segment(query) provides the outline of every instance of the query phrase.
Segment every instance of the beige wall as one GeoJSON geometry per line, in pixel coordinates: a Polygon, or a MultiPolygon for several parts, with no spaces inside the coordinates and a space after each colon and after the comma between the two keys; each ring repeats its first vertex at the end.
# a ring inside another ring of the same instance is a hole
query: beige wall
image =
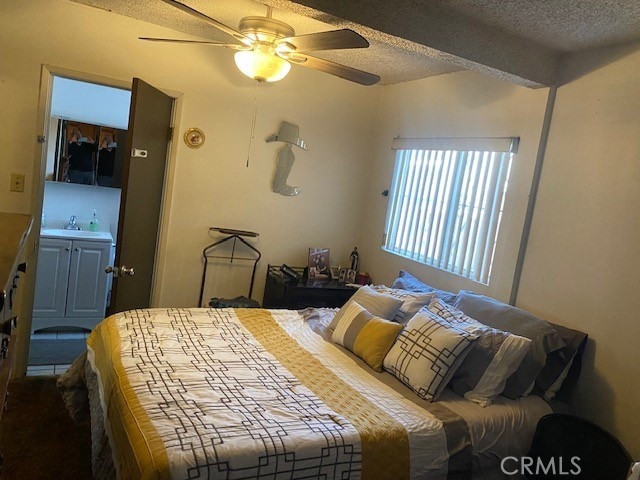
{"type": "MultiPolygon", "coordinates": [[[[134,75],[173,92],[183,92],[176,122],[178,138],[187,127],[198,126],[207,133],[207,143],[200,150],[190,150],[178,140],[170,160],[170,202],[165,221],[161,278],[158,283],[158,305],[193,305],[197,299],[201,272],[200,251],[213,240],[206,231],[212,225],[254,230],[261,234],[256,246],[264,253],[254,296],[260,300],[266,263],[303,264],[308,246],[330,246],[334,262],[345,263],[354,244],[359,246],[363,268],[370,271],[378,283],[389,282],[402,267],[445,289],[479,288],[380,251],[386,201],[379,193],[389,187],[394,159],[389,145],[393,136],[522,136],[519,157],[514,167],[510,201],[518,213],[524,210],[541,129],[547,90],[529,90],[467,72],[383,88],[364,88],[309,70],[295,67],[287,80],[260,88],[237,72],[228,51],[204,48],[145,44],[137,40],[137,35],[166,36],[175,32],[62,0],[0,3],[0,100],[2,107],[0,139],[5,148],[0,159],[0,185],[8,185],[11,171],[27,174],[27,191],[21,195],[0,188],[0,210],[26,213],[38,207],[30,202],[32,189],[40,187],[33,159],[39,148],[35,141],[41,64],[48,64],[129,82],[134,75]],[[296,151],[297,160],[288,183],[302,188],[299,198],[286,198],[269,192],[277,146],[263,141],[284,119],[299,124],[310,152],[296,151]],[[249,168],[245,168],[255,94],[259,109],[249,168]]],[[[639,264],[640,144],[640,93],[637,87],[640,53],[619,50],[572,59],[566,71],[567,78],[580,77],[559,90],[518,305],[552,321],[588,332],[591,337],[576,408],[620,436],[635,457],[640,459],[638,364],[639,296],[634,292],[639,264]],[[586,62],[592,68],[601,61],[595,72],[579,77],[586,62]]],[[[500,273],[488,293],[506,300],[522,222],[511,215],[503,223],[500,273]]]]}
{"type": "MultiPolygon", "coordinates": [[[[179,93],[175,141],[170,159],[168,196],[155,303],[162,306],[193,306],[197,303],[202,271],[201,250],[218,237],[209,236],[208,228],[214,226],[252,230],[261,234],[255,245],[263,252],[253,296],[261,302],[266,263],[305,265],[309,246],[331,247],[333,260],[345,263],[352,249],[364,203],[359,193],[365,185],[372,129],[380,87],[364,87],[309,69],[294,67],[287,78],[275,84],[261,86],[241,74],[234,65],[232,51],[210,47],[155,44],[138,40],[137,36],[175,37],[174,31],[63,0],[34,0],[27,2],[0,2],[0,103],[2,107],[0,138],[4,147],[0,162],[0,211],[27,213],[33,211],[39,219],[39,153],[42,147],[34,141],[40,130],[37,113],[42,64],[95,75],[129,85],[134,75],[164,90],[179,93]],[[296,159],[288,184],[302,188],[298,197],[286,197],[270,192],[279,143],[265,143],[264,138],[277,131],[282,120],[298,124],[310,151],[295,150],[296,159]],[[181,141],[184,130],[196,126],[204,130],[207,140],[202,149],[190,149],[181,141]],[[25,173],[27,180],[25,193],[9,193],[8,186],[11,172],[25,173]],[[258,105],[249,169],[246,165],[254,106],[258,105]]],[[[28,311],[23,313],[23,339],[28,328],[28,311]]],[[[246,282],[235,295],[248,293],[246,282]]]]}
{"type": "Polygon", "coordinates": [[[517,305],[550,320],[589,333],[591,340],[586,351],[579,391],[574,400],[577,410],[617,434],[636,459],[640,459],[640,384],[640,296],[638,292],[640,263],[640,123],[640,48],[610,49],[569,58],[562,73],[567,79],[577,78],[558,89],[556,103],[517,305]],[[591,73],[582,74],[597,65],[591,73]]]}
{"type": "Polygon", "coordinates": [[[361,238],[363,268],[370,270],[376,282],[389,284],[397,275],[400,267],[438,287],[455,291],[465,288],[490,295],[505,301],[509,299],[514,270],[538,147],[547,97],[547,89],[534,90],[497,80],[472,72],[462,72],[386,87],[381,97],[375,142],[375,152],[372,158],[373,177],[366,199],[368,205],[361,238]],[[521,138],[519,152],[513,163],[499,239],[490,285],[486,286],[382,251],[381,246],[388,197],[381,196],[382,191],[390,187],[396,153],[390,149],[392,138],[397,137],[502,137],[517,136],[521,138]]]}
{"type": "MultiPolygon", "coordinates": [[[[640,348],[640,296],[636,293],[640,268],[640,135],[640,90],[637,83],[640,70],[640,48],[636,46],[607,50],[566,58],[563,76],[566,82],[558,91],[517,305],[548,320],[587,332],[590,336],[579,387],[573,401],[576,411],[616,434],[635,458],[640,458],[640,415],[636,414],[640,399],[640,348]]],[[[386,87],[381,99],[370,190],[366,197],[368,207],[360,241],[364,269],[369,269],[378,283],[390,283],[402,267],[435,286],[455,291],[465,287],[508,300],[512,273],[495,276],[496,286],[489,289],[380,250],[387,200],[379,193],[390,186],[394,157],[390,147],[392,137],[453,136],[522,136],[521,150],[511,178],[519,183],[510,187],[511,196],[507,201],[515,202],[520,213],[526,204],[531,174],[537,151],[547,95],[546,90],[529,90],[467,72],[386,87]]],[[[512,217],[504,220],[502,254],[509,257],[495,268],[509,270],[522,229],[522,222],[512,217]]]]}

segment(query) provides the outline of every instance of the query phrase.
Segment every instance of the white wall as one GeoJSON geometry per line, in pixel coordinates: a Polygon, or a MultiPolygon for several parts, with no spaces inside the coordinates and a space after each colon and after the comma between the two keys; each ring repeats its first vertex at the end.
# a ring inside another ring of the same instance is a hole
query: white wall
{"type": "Polygon", "coordinates": [[[388,284],[397,276],[399,268],[407,270],[430,284],[456,292],[463,287],[507,301],[509,297],[531,182],[547,98],[547,89],[532,90],[471,72],[460,72],[447,75],[385,87],[381,98],[371,166],[374,175],[365,199],[368,205],[359,243],[363,268],[370,270],[375,282],[388,284]],[[518,154],[513,162],[490,285],[485,286],[383,251],[381,247],[388,197],[381,196],[382,191],[390,188],[396,152],[390,150],[392,139],[397,136],[408,138],[441,137],[500,137],[519,136],[521,140],[518,154]]]}
{"type": "Polygon", "coordinates": [[[587,332],[591,340],[586,350],[579,390],[573,402],[578,411],[616,434],[636,459],[640,459],[640,386],[638,382],[640,378],[640,296],[637,291],[640,266],[640,95],[638,75],[640,71],[640,46],[601,50],[571,57],[566,61],[563,76],[574,80],[559,88],[517,304],[552,321],[587,332]]]}
{"type": "Polygon", "coordinates": [[[99,231],[109,231],[115,240],[117,236],[118,219],[121,189],[57,182],[46,181],[45,186],[43,211],[46,216],[46,228],[61,228],[68,224],[71,215],[76,215],[78,224],[86,230],[93,216],[94,208],[99,222],[99,231]]]}

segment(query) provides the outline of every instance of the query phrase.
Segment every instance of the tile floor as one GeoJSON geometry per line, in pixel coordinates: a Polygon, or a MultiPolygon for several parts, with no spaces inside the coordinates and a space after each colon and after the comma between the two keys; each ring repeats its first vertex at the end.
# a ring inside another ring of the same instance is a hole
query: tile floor
{"type": "MultiPolygon", "coordinates": [[[[86,338],[89,336],[89,332],[85,330],[61,330],[57,331],[43,331],[37,332],[31,335],[31,339],[71,339],[86,338]]],[[[68,369],[70,365],[68,364],[58,364],[54,365],[28,365],[26,375],[28,376],[51,375],[59,375],[68,369]]]]}

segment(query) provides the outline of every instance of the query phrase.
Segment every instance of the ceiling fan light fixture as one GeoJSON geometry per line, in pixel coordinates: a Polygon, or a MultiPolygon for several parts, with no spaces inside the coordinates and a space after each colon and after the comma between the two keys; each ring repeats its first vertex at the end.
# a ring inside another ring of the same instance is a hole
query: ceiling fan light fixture
{"type": "Polygon", "coordinates": [[[240,71],[248,77],[258,81],[273,82],[283,79],[288,73],[291,67],[290,63],[286,60],[276,55],[257,50],[240,51],[236,52],[234,56],[235,63],[240,71]]]}

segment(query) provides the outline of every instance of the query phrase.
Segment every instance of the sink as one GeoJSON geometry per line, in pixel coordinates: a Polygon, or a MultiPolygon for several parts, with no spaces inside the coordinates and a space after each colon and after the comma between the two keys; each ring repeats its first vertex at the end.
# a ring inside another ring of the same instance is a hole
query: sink
{"type": "Polygon", "coordinates": [[[98,240],[113,242],[113,238],[110,232],[98,232],[83,230],[68,230],[60,228],[43,228],[41,231],[41,236],[55,238],[77,239],[98,240]]]}

